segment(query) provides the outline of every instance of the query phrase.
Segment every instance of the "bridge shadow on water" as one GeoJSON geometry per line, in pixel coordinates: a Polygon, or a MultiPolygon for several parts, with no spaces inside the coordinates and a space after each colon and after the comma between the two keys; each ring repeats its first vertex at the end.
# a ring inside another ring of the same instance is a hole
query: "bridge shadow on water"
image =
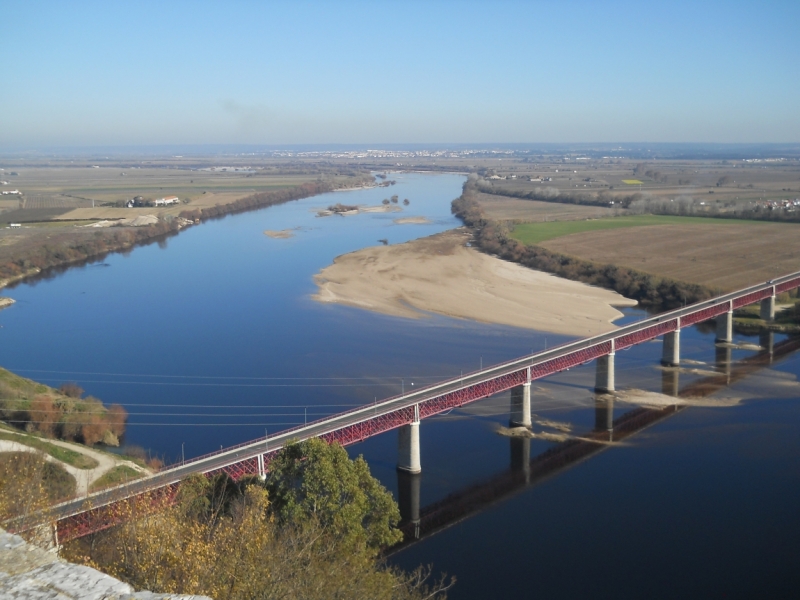
{"type": "Polygon", "coordinates": [[[469,518],[581,463],[648,428],[690,407],[686,400],[710,396],[787,356],[800,349],[800,335],[773,345],[773,333],[764,333],[760,339],[762,351],[734,363],[731,359],[731,346],[722,344],[716,346],[716,368],[719,374],[701,378],[681,388],[679,384],[680,369],[665,369],[662,373],[662,395],[676,397],[676,404],[655,408],[634,408],[614,419],[614,396],[610,394],[597,394],[595,398],[595,421],[593,429],[580,436],[556,444],[541,454],[530,457],[531,439],[527,437],[509,437],[510,467],[488,479],[450,494],[441,500],[420,508],[421,473],[414,474],[398,469],[398,498],[401,514],[400,527],[404,534],[404,540],[388,549],[386,555],[391,556],[419,542],[469,518]]]}

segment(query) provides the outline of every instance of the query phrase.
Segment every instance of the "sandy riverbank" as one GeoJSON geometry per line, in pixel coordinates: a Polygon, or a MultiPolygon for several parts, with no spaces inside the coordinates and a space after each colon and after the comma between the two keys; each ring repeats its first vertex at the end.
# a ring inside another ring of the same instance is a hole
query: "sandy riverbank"
{"type": "Polygon", "coordinates": [[[465,229],[461,228],[399,245],[372,247],[338,257],[314,277],[319,289],[314,298],[322,302],[336,302],[387,314],[419,319],[429,312],[478,321],[509,325],[568,335],[583,336],[596,334],[612,329],[611,322],[622,314],[613,306],[632,306],[637,303],[614,292],[564,279],[491,257],[464,245],[470,238],[465,229]]]}

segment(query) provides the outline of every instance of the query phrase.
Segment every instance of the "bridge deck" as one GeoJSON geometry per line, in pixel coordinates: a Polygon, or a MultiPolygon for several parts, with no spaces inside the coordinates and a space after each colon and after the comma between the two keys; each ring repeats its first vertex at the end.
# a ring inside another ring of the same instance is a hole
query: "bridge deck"
{"type": "Polygon", "coordinates": [[[477,371],[322,419],[275,434],[196,458],[147,478],[95,493],[86,498],[65,502],[54,508],[59,521],[86,513],[89,502],[93,510],[147,492],[170,487],[191,474],[207,474],[224,471],[236,478],[249,474],[260,474],[271,456],[289,442],[317,437],[347,445],[410,423],[414,420],[417,405],[420,420],[493,395],[524,383],[586,363],[597,358],[677,330],[800,286],[800,271],[706,301],[657,315],[597,336],[578,340],[477,371]]]}

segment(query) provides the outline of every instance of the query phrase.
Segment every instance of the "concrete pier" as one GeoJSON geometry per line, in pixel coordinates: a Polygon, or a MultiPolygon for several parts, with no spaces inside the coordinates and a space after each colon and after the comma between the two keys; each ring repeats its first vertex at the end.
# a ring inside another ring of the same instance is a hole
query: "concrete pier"
{"type": "Polygon", "coordinates": [[[610,354],[597,358],[596,372],[595,391],[600,392],[613,392],[615,389],[615,378],[614,367],[615,353],[611,352],[610,354]]]}
{"type": "Polygon", "coordinates": [[[773,321],[775,316],[775,295],[764,299],[760,303],[760,318],[765,321],[773,321]]]}
{"type": "Polygon", "coordinates": [[[531,439],[526,437],[509,437],[510,449],[510,469],[515,472],[520,472],[524,474],[524,479],[526,483],[530,481],[530,455],[531,439]]]}
{"type": "Polygon", "coordinates": [[[716,317],[716,342],[725,342],[729,343],[733,341],[732,328],[733,311],[729,311],[716,317]]]}
{"type": "Polygon", "coordinates": [[[401,518],[400,524],[403,525],[410,523],[414,524],[414,538],[419,539],[420,505],[421,473],[413,473],[403,470],[397,470],[398,494],[398,502],[401,518]]]}
{"type": "Polygon", "coordinates": [[[531,398],[530,394],[531,386],[530,381],[511,389],[511,405],[510,426],[521,426],[530,427],[532,423],[531,416],[531,398]]]}
{"type": "Polygon", "coordinates": [[[680,363],[680,330],[678,330],[664,334],[663,339],[663,344],[661,364],[665,366],[678,366],[680,363]]]}
{"type": "Polygon", "coordinates": [[[421,473],[419,432],[419,406],[415,405],[414,410],[415,414],[413,423],[399,427],[398,446],[398,462],[397,469],[411,473],[421,473]]]}

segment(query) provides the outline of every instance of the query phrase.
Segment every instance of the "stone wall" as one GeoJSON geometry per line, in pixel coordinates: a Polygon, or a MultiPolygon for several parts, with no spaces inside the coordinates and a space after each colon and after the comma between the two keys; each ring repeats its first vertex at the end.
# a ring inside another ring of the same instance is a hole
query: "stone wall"
{"type": "Polygon", "coordinates": [[[18,536],[10,534],[0,528],[0,598],[11,600],[150,600],[164,599],[211,600],[204,596],[191,596],[167,594],[155,594],[147,591],[135,592],[131,586],[89,567],[73,564],[59,559],[55,553],[46,551],[27,543],[18,536]]]}

